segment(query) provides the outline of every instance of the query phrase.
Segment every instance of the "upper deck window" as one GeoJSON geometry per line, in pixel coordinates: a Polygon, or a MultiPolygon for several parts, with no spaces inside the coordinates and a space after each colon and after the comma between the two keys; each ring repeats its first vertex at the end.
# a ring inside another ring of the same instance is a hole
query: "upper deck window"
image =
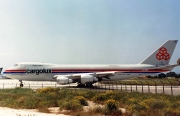
{"type": "Polygon", "coordinates": [[[13,65],[16,66],[18,66],[18,64],[13,65]]]}
{"type": "Polygon", "coordinates": [[[44,66],[42,65],[32,65],[35,66],[44,66]]]}

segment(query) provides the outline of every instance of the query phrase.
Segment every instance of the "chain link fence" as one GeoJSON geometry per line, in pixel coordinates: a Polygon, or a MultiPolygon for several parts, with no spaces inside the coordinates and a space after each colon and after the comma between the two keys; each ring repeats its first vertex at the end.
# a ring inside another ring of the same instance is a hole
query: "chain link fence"
{"type": "MultiPolygon", "coordinates": [[[[180,83],[179,79],[175,85],[169,80],[168,80],[165,82],[161,80],[159,80],[159,82],[153,80],[151,81],[139,81],[135,80],[137,81],[128,81],[110,82],[101,82],[95,83],[94,82],[93,87],[77,87],[77,84],[74,84],[60,85],[55,82],[26,82],[22,83],[24,84],[23,88],[28,88],[36,90],[36,89],[40,89],[48,87],[52,87],[56,88],[56,87],[60,88],[77,89],[87,89],[99,91],[121,91],[134,92],[151,93],[160,93],[174,95],[180,95],[180,83]]],[[[15,88],[20,86],[18,82],[9,82],[5,81],[7,82],[0,82],[0,89],[4,89],[15,88]]]]}

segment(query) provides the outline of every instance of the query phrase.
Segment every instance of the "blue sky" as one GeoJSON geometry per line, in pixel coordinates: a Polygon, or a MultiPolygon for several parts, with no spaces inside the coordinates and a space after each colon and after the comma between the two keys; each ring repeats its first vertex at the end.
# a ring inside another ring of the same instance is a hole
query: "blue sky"
{"type": "MultiPolygon", "coordinates": [[[[0,38],[1,42],[0,57],[0,66],[7,68],[18,62],[25,62],[29,61],[38,62],[45,62],[61,64],[133,64],[141,62],[145,58],[168,39],[179,39],[180,35],[180,0],[102,0],[0,0],[0,38]]],[[[179,40],[170,63],[175,63],[180,56],[180,42],[179,40]]],[[[180,72],[180,68],[178,67],[173,71],[180,72]]]]}

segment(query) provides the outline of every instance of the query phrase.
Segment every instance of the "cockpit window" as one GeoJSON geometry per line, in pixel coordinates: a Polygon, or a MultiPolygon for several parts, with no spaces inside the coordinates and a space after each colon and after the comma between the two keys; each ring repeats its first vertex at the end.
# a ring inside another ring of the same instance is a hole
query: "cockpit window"
{"type": "Polygon", "coordinates": [[[18,64],[13,65],[16,66],[18,66],[18,64]]]}

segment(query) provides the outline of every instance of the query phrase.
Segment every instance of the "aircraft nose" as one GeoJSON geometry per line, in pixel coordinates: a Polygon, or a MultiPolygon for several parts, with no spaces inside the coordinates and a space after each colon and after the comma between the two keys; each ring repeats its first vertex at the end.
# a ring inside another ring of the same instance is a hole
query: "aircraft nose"
{"type": "Polygon", "coordinates": [[[9,70],[5,70],[3,73],[3,76],[6,78],[11,78],[10,75],[10,74],[9,70]]]}
{"type": "Polygon", "coordinates": [[[3,73],[4,76],[5,74],[5,77],[8,73],[6,69],[3,73]]]}
{"type": "Polygon", "coordinates": [[[11,73],[11,69],[6,69],[3,73],[3,75],[7,75],[11,73]]]}
{"type": "Polygon", "coordinates": [[[7,75],[5,71],[3,72],[2,73],[3,77],[7,77],[7,75]]]}

